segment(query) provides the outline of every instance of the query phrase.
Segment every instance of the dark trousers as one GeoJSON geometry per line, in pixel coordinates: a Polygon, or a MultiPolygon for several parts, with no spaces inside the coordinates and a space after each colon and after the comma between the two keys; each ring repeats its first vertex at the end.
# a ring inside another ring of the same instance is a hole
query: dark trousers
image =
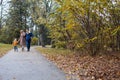
{"type": "Polygon", "coordinates": [[[27,40],[29,41],[26,41],[27,51],[30,51],[30,46],[31,40],[27,40]]]}
{"type": "Polygon", "coordinates": [[[14,46],[14,51],[18,51],[18,50],[17,46],[14,46]]]}

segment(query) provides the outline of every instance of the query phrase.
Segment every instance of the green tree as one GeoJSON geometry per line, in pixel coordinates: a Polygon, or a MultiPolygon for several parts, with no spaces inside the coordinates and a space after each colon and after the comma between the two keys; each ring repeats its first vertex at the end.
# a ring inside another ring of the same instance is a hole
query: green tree
{"type": "MultiPolygon", "coordinates": [[[[4,36],[9,35],[8,39],[4,39],[10,43],[12,42],[14,38],[19,38],[20,34],[19,36],[20,32],[19,32],[22,28],[24,30],[28,27],[27,22],[28,24],[27,20],[28,16],[28,12],[27,9],[28,11],[28,6],[26,0],[22,1],[23,0],[12,0],[8,3],[10,3],[9,13],[7,14],[9,14],[6,19],[5,25],[3,25],[7,28],[5,28],[7,32],[5,33],[4,34],[4,30],[2,34],[4,36]]],[[[1,38],[2,40],[2,37],[1,38]]]]}

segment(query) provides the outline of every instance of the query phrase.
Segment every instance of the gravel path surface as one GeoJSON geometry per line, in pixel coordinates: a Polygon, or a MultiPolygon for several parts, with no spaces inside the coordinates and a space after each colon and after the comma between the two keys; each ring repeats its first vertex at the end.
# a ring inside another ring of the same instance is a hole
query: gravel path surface
{"type": "Polygon", "coordinates": [[[39,53],[35,50],[35,47],[32,47],[30,52],[24,51],[23,53],[20,48],[18,52],[14,52],[13,50],[9,51],[8,54],[7,54],[1,58],[0,59],[0,80],[66,80],[65,78],[65,74],[60,70],[51,62],[49,61],[39,53]]]}

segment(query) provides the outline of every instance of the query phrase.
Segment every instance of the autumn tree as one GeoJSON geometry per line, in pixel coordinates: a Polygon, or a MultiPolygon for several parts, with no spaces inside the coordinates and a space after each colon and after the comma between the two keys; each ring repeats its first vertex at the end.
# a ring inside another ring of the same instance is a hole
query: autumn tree
{"type": "Polygon", "coordinates": [[[118,47],[119,45],[119,23],[119,2],[118,0],[114,1],[110,0],[111,1],[104,0],[106,1],[98,0],[83,0],[79,1],[73,0],[56,0],[59,5],[59,6],[56,10],[51,16],[53,18],[53,22],[51,19],[51,23],[52,25],[50,28],[51,32],[51,36],[52,40],[54,40],[56,46],[78,50],[81,50],[86,51],[92,55],[94,55],[97,53],[105,51],[109,49],[115,50],[113,49],[115,48],[116,50],[116,43],[118,47]]]}

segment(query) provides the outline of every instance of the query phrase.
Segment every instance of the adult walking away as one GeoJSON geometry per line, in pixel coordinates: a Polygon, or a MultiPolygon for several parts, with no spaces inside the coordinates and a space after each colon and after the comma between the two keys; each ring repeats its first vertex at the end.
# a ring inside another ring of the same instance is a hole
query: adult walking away
{"type": "Polygon", "coordinates": [[[24,51],[24,48],[26,43],[24,42],[26,42],[25,39],[25,32],[22,30],[20,30],[20,37],[19,42],[20,40],[20,46],[22,47],[22,51],[24,51]]]}
{"type": "Polygon", "coordinates": [[[31,39],[33,36],[33,35],[27,28],[26,30],[26,41],[27,51],[31,51],[30,50],[31,39]]]}

